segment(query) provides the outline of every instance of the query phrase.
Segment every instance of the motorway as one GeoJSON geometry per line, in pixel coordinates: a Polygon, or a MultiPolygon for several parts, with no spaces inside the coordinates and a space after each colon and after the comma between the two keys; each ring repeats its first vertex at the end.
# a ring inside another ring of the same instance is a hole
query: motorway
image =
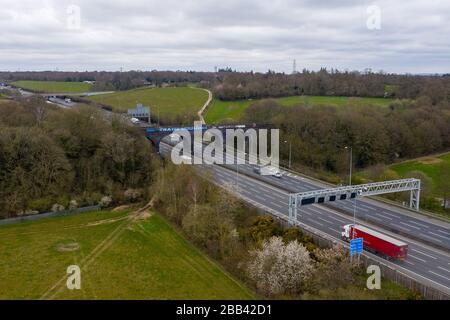
{"type": "MultiPolygon", "coordinates": [[[[409,251],[407,259],[403,262],[395,261],[389,261],[379,258],[385,264],[391,264],[398,270],[408,274],[420,281],[430,284],[444,292],[450,294],[450,254],[446,252],[406,236],[387,230],[390,228],[381,228],[378,219],[382,219],[384,223],[394,225],[398,222],[410,231],[417,234],[430,235],[434,234],[442,236],[440,244],[448,244],[448,226],[444,223],[434,224],[418,217],[401,212],[396,208],[383,204],[379,204],[372,200],[357,200],[357,208],[363,208],[357,210],[357,223],[393,236],[409,244],[409,251]],[[413,227],[421,228],[419,232],[413,227]],[[375,220],[378,224],[370,223],[375,220]]],[[[211,172],[214,176],[214,182],[222,186],[234,185],[235,194],[239,195],[244,201],[255,204],[264,209],[288,216],[288,196],[290,192],[286,190],[286,186],[298,192],[309,190],[316,190],[322,188],[314,181],[299,177],[285,175],[282,179],[266,176],[249,176],[253,169],[252,165],[238,165],[238,171],[235,166],[199,165],[203,172],[211,172]],[[267,179],[274,180],[269,183],[267,179]]],[[[304,224],[325,233],[339,241],[342,225],[353,223],[353,217],[340,211],[353,209],[353,202],[347,201],[337,204],[338,209],[322,205],[313,205],[300,207],[298,220],[304,224]]],[[[168,156],[172,148],[168,143],[160,142],[160,155],[168,156]]]]}
{"type": "Polygon", "coordinates": [[[72,107],[76,105],[76,103],[75,102],[67,101],[65,99],[54,97],[49,97],[47,101],[49,103],[54,104],[64,109],[71,109],[72,107]]]}
{"type": "MultiPolygon", "coordinates": [[[[365,198],[360,198],[356,200],[357,215],[360,219],[387,229],[439,247],[450,252],[450,224],[430,218],[423,217],[406,210],[387,205],[383,203],[365,198]]],[[[322,189],[328,186],[285,172],[282,180],[273,176],[260,176],[253,172],[254,166],[250,165],[239,165],[239,171],[241,172],[284,189],[293,193],[322,189]]],[[[338,209],[344,213],[353,216],[354,208],[355,204],[353,200],[346,200],[327,204],[327,206],[338,209]]],[[[228,167],[232,170],[236,167],[232,165],[228,167]]],[[[303,207],[298,210],[303,210],[303,207]]]]}

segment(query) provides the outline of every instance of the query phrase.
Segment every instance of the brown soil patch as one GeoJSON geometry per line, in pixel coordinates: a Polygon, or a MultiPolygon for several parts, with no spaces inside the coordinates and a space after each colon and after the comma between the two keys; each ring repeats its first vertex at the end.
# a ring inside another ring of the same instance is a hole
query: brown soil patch
{"type": "Polygon", "coordinates": [[[123,205],[119,206],[113,209],[112,212],[124,211],[125,210],[131,207],[130,205],[123,205]]]}
{"type": "Polygon", "coordinates": [[[69,242],[71,243],[67,243],[59,244],[57,247],[57,251],[62,252],[69,252],[76,251],[80,249],[80,244],[76,242],[69,242]]]}
{"type": "Polygon", "coordinates": [[[145,210],[147,211],[138,211],[133,213],[132,216],[133,221],[145,220],[150,218],[153,214],[152,212],[145,210]]]}
{"type": "Polygon", "coordinates": [[[101,220],[94,222],[86,224],[85,226],[95,226],[105,224],[112,223],[129,218],[126,216],[124,217],[114,218],[101,220]]]}
{"type": "Polygon", "coordinates": [[[438,158],[421,158],[423,159],[419,159],[419,162],[423,164],[428,165],[435,164],[443,162],[443,160],[438,158]]]}

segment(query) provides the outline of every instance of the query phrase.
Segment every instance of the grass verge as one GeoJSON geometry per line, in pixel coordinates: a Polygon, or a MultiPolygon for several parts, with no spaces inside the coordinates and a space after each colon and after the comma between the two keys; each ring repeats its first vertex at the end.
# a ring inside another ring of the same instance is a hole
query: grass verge
{"type": "MultiPolygon", "coordinates": [[[[359,106],[371,104],[376,104],[382,106],[386,106],[393,101],[393,99],[375,98],[342,97],[319,96],[292,96],[288,97],[276,98],[274,100],[283,105],[288,106],[296,105],[302,103],[312,105],[328,105],[337,107],[347,105],[354,105],[359,106]]],[[[209,123],[216,123],[222,121],[231,122],[239,120],[245,110],[253,104],[261,101],[265,99],[249,100],[223,101],[222,100],[214,99],[208,109],[205,120],[209,123]]]]}
{"type": "Polygon", "coordinates": [[[72,93],[89,92],[92,88],[92,84],[80,82],[74,82],[52,81],[17,81],[12,83],[14,86],[35,91],[53,93],[72,93]]]}
{"type": "Polygon", "coordinates": [[[249,299],[254,298],[253,294],[229,275],[218,265],[210,260],[179,235],[166,221],[155,213],[143,220],[130,220],[128,211],[120,212],[95,212],[63,217],[59,217],[0,227],[0,299],[198,299],[249,299]],[[69,265],[79,265],[81,269],[81,290],[70,291],[66,287],[66,270],[69,265]]]}

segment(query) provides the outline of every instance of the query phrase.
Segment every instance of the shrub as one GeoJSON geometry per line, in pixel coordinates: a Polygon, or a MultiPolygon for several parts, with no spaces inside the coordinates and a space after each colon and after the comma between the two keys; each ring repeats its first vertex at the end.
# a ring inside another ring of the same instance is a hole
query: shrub
{"type": "Polygon", "coordinates": [[[255,282],[258,289],[262,292],[269,295],[275,295],[287,293],[298,293],[302,291],[313,270],[313,264],[308,252],[305,247],[296,240],[285,245],[280,237],[274,237],[263,243],[262,249],[250,252],[250,261],[247,267],[247,271],[249,278],[255,282]]]}
{"type": "Polygon", "coordinates": [[[112,198],[109,196],[103,196],[100,201],[99,204],[102,208],[106,208],[110,206],[112,202],[112,198]]]}
{"type": "Polygon", "coordinates": [[[71,200],[69,203],[69,209],[73,210],[74,209],[78,208],[78,206],[79,206],[77,201],[75,200],[71,200]]]}
{"type": "Polygon", "coordinates": [[[28,207],[30,210],[34,210],[40,212],[45,212],[50,210],[53,202],[53,199],[49,197],[45,197],[45,198],[36,199],[31,201],[28,203],[28,207]]]}
{"type": "Polygon", "coordinates": [[[56,203],[52,206],[51,211],[53,212],[57,212],[64,211],[65,209],[65,207],[63,205],[56,203]]]}

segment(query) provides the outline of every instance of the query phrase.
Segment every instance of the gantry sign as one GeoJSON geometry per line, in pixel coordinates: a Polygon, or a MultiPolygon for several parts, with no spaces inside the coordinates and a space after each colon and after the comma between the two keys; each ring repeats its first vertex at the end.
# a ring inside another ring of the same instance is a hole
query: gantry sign
{"type": "Polygon", "coordinates": [[[318,204],[342,200],[353,199],[362,196],[370,196],[389,193],[410,191],[410,207],[419,210],[420,197],[421,181],[418,179],[404,179],[400,180],[396,180],[349,186],[325,189],[292,194],[289,195],[289,217],[296,219],[297,217],[297,210],[299,206],[314,204],[318,204]]]}

